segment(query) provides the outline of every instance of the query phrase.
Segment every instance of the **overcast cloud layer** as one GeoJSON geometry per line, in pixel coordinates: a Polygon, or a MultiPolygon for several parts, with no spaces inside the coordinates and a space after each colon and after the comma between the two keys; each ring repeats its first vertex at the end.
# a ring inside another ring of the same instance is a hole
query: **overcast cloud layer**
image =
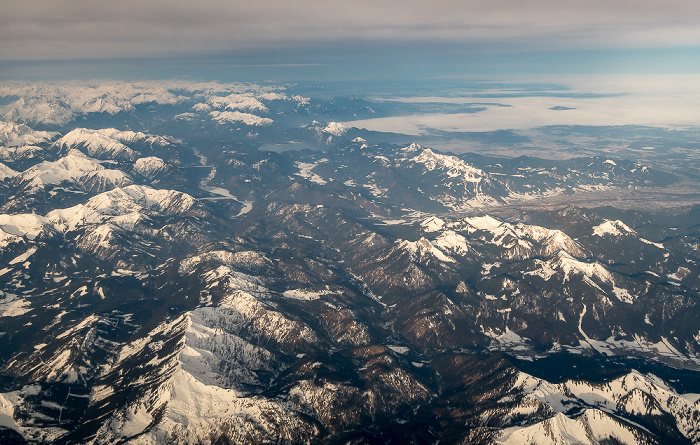
{"type": "Polygon", "coordinates": [[[6,60],[24,60],[54,58],[95,58],[156,56],[172,56],[205,51],[238,51],[355,42],[371,45],[389,43],[429,42],[471,45],[476,47],[525,51],[542,50],[639,48],[700,45],[700,9],[697,0],[677,0],[666,2],[655,0],[500,0],[355,0],[351,1],[315,0],[290,1],[286,0],[125,0],[103,1],[77,0],[3,0],[0,15],[0,58],[6,60]]]}

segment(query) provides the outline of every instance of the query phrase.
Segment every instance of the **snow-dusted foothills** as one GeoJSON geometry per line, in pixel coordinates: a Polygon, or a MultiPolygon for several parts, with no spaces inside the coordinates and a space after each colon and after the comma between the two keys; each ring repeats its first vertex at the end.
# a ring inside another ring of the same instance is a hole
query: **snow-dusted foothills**
{"type": "Polygon", "coordinates": [[[373,133],[338,123],[380,112],[363,99],[318,99],[297,85],[149,82],[0,83],[0,382],[0,443],[240,443],[480,443],[614,443],[637,444],[700,443],[700,237],[697,207],[679,207],[671,214],[607,207],[558,205],[568,199],[674,190],[693,178],[649,164],[608,156],[550,160],[447,153],[412,142],[409,137],[373,133]]]}

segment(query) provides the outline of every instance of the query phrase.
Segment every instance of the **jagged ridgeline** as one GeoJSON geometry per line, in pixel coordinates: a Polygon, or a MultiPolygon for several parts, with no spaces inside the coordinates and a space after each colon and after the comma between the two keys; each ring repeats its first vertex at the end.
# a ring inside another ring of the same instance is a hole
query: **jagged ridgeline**
{"type": "Polygon", "coordinates": [[[684,190],[697,190],[697,176],[648,163],[607,156],[563,159],[499,158],[470,153],[454,154],[412,143],[410,136],[369,132],[337,121],[386,115],[380,104],[360,99],[320,99],[300,86],[175,82],[10,84],[0,85],[0,384],[0,443],[237,443],[419,443],[608,443],[641,444],[700,443],[700,209],[691,201],[672,204],[684,190]]]}

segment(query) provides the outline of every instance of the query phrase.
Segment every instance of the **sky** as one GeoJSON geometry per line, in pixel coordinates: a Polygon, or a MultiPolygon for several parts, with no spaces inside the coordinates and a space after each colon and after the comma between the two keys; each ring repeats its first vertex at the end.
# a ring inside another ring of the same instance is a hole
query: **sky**
{"type": "Polygon", "coordinates": [[[0,0],[0,67],[29,66],[39,60],[141,59],[193,61],[205,72],[211,64],[242,70],[277,67],[311,76],[328,70],[327,66],[343,67],[352,75],[360,75],[376,63],[375,72],[397,73],[454,74],[465,71],[518,72],[597,71],[700,72],[700,6],[696,0],[529,0],[355,0],[351,1],[319,0],[186,0],[0,0]]]}

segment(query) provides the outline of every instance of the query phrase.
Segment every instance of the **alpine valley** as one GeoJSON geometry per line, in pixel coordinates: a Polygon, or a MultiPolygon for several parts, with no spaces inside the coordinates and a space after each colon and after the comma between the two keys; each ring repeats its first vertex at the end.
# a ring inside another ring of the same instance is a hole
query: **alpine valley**
{"type": "Polygon", "coordinates": [[[334,444],[700,444],[700,181],[696,133],[642,128],[602,128],[583,156],[575,151],[585,127],[539,129],[561,143],[557,153],[542,149],[540,157],[518,155],[538,141],[516,133],[403,135],[354,128],[351,121],[419,112],[405,104],[336,95],[320,86],[173,81],[0,83],[0,442],[74,444],[334,444]],[[629,155],[636,144],[647,145],[677,149],[673,158],[647,149],[644,158],[629,155]],[[513,156],[489,154],[487,141],[512,148],[513,156]],[[623,137],[632,142],[622,152],[608,150],[623,137]],[[459,135],[463,150],[444,149],[453,143],[459,135]]]}

